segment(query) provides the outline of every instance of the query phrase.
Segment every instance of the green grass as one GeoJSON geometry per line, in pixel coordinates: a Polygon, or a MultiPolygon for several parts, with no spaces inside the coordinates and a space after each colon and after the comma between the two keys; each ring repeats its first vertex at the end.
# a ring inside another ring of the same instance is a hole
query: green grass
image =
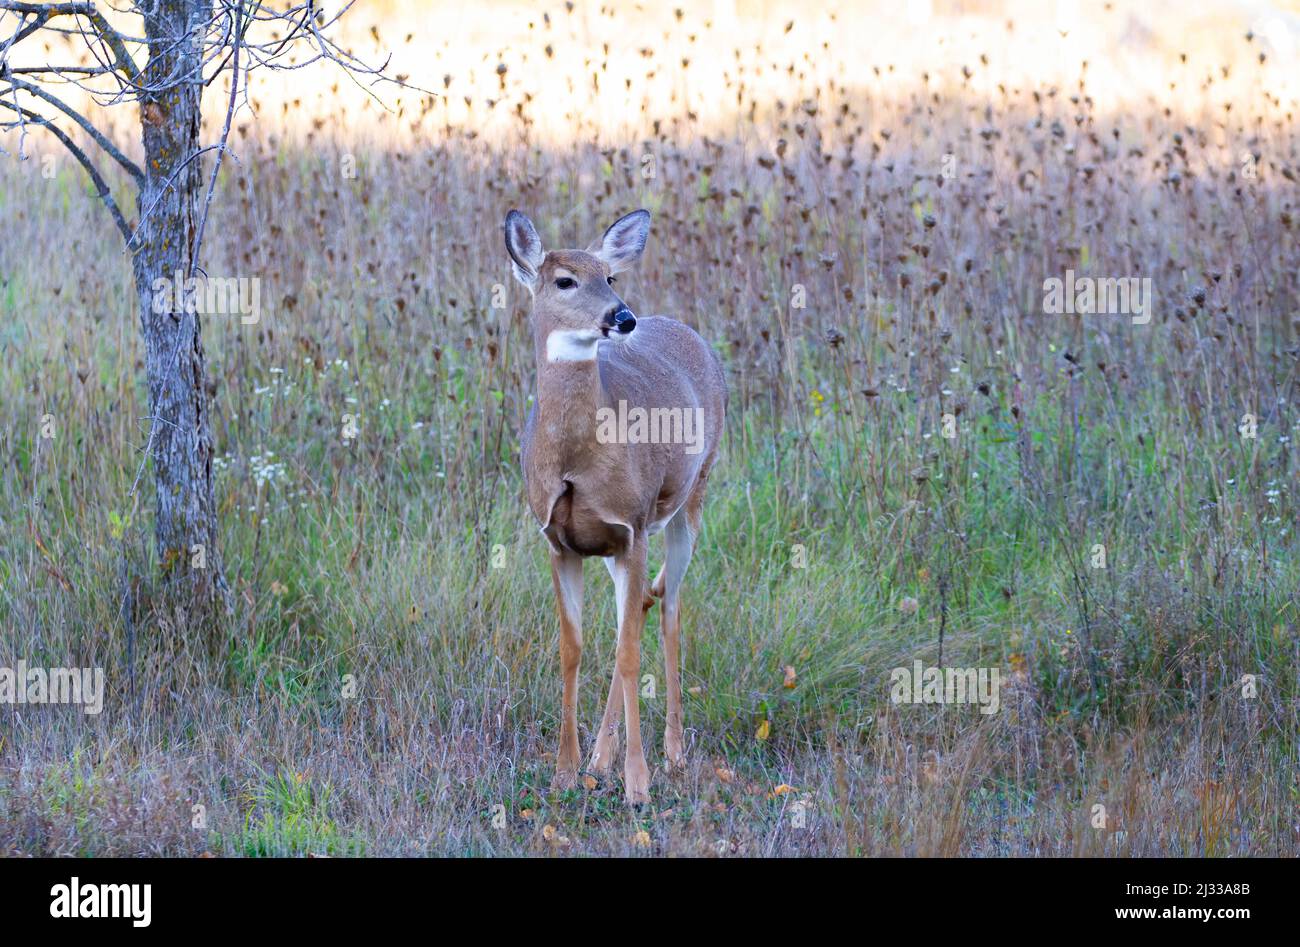
{"type": "Polygon", "coordinates": [[[365,841],[344,836],[329,815],[331,792],[328,784],[318,787],[310,786],[300,774],[281,774],[267,778],[253,792],[242,833],[229,837],[218,837],[214,844],[221,853],[253,857],[279,857],[311,855],[342,856],[364,856],[365,841]]]}

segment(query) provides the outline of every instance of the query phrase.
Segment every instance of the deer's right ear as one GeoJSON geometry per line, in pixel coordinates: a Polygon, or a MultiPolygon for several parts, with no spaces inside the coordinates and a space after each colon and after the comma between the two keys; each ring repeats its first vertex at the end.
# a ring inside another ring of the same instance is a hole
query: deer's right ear
{"type": "Polygon", "coordinates": [[[535,287],[535,283],[545,255],[541,240],[534,226],[527,216],[516,210],[511,210],[506,217],[504,225],[505,244],[512,261],[512,270],[517,280],[532,291],[535,287]]]}

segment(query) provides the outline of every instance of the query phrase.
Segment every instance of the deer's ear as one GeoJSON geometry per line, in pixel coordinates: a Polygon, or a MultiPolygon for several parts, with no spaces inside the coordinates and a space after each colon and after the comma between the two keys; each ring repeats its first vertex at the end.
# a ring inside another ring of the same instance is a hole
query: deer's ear
{"type": "Polygon", "coordinates": [[[532,291],[545,255],[541,240],[534,226],[527,216],[516,210],[511,210],[506,217],[504,225],[505,244],[512,261],[512,269],[516,279],[532,291]]]}
{"type": "Polygon", "coordinates": [[[622,272],[634,265],[644,251],[650,227],[650,214],[644,210],[637,210],[621,218],[609,227],[599,244],[592,247],[590,251],[609,266],[612,273],[622,272]]]}

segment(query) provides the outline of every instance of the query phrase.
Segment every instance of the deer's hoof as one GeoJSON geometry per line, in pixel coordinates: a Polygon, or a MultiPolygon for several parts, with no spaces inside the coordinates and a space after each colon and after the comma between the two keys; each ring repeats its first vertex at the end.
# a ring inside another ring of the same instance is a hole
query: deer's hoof
{"type": "Polygon", "coordinates": [[[685,770],[686,758],[680,737],[665,736],[665,767],[671,774],[685,770]]]}
{"type": "Polygon", "coordinates": [[[633,807],[640,807],[649,803],[648,788],[648,772],[644,762],[639,768],[628,767],[625,771],[625,792],[627,804],[633,807]]]}
{"type": "Polygon", "coordinates": [[[619,740],[617,734],[609,734],[602,739],[598,738],[588,765],[587,769],[599,778],[604,779],[609,777],[619,750],[619,740]]]}

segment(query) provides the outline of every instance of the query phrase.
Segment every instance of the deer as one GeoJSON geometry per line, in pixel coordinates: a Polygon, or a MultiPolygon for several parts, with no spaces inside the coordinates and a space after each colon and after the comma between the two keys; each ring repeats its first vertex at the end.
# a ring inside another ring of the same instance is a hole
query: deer
{"type": "Polygon", "coordinates": [[[669,772],[685,763],[680,673],[681,587],[699,536],[707,481],[721,441],[727,405],[727,382],[718,356],[694,329],[665,315],[636,316],[614,289],[616,277],[639,261],[649,236],[651,214],[640,209],[618,219],[588,248],[545,250],[534,224],[520,211],[511,209],[504,222],[505,241],[514,277],[529,291],[536,366],[536,395],[521,437],[520,450],[527,503],[547,543],[559,622],[562,714],[552,791],[576,787],[581,769],[576,710],[582,647],[583,564],[586,558],[601,557],[614,583],[617,621],[616,662],[587,771],[607,781],[618,751],[618,730],[625,717],[624,793],[627,804],[638,808],[648,803],[649,774],[641,737],[638,690],[643,629],[648,611],[659,600],[666,679],[665,761],[669,772]],[[681,410],[701,421],[697,439],[614,436],[600,425],[628,405],[651,412],[681,410]],[[648,539],[661,531],[665,539],[665,562],[653,583],[648,582],[648,539]]]}

